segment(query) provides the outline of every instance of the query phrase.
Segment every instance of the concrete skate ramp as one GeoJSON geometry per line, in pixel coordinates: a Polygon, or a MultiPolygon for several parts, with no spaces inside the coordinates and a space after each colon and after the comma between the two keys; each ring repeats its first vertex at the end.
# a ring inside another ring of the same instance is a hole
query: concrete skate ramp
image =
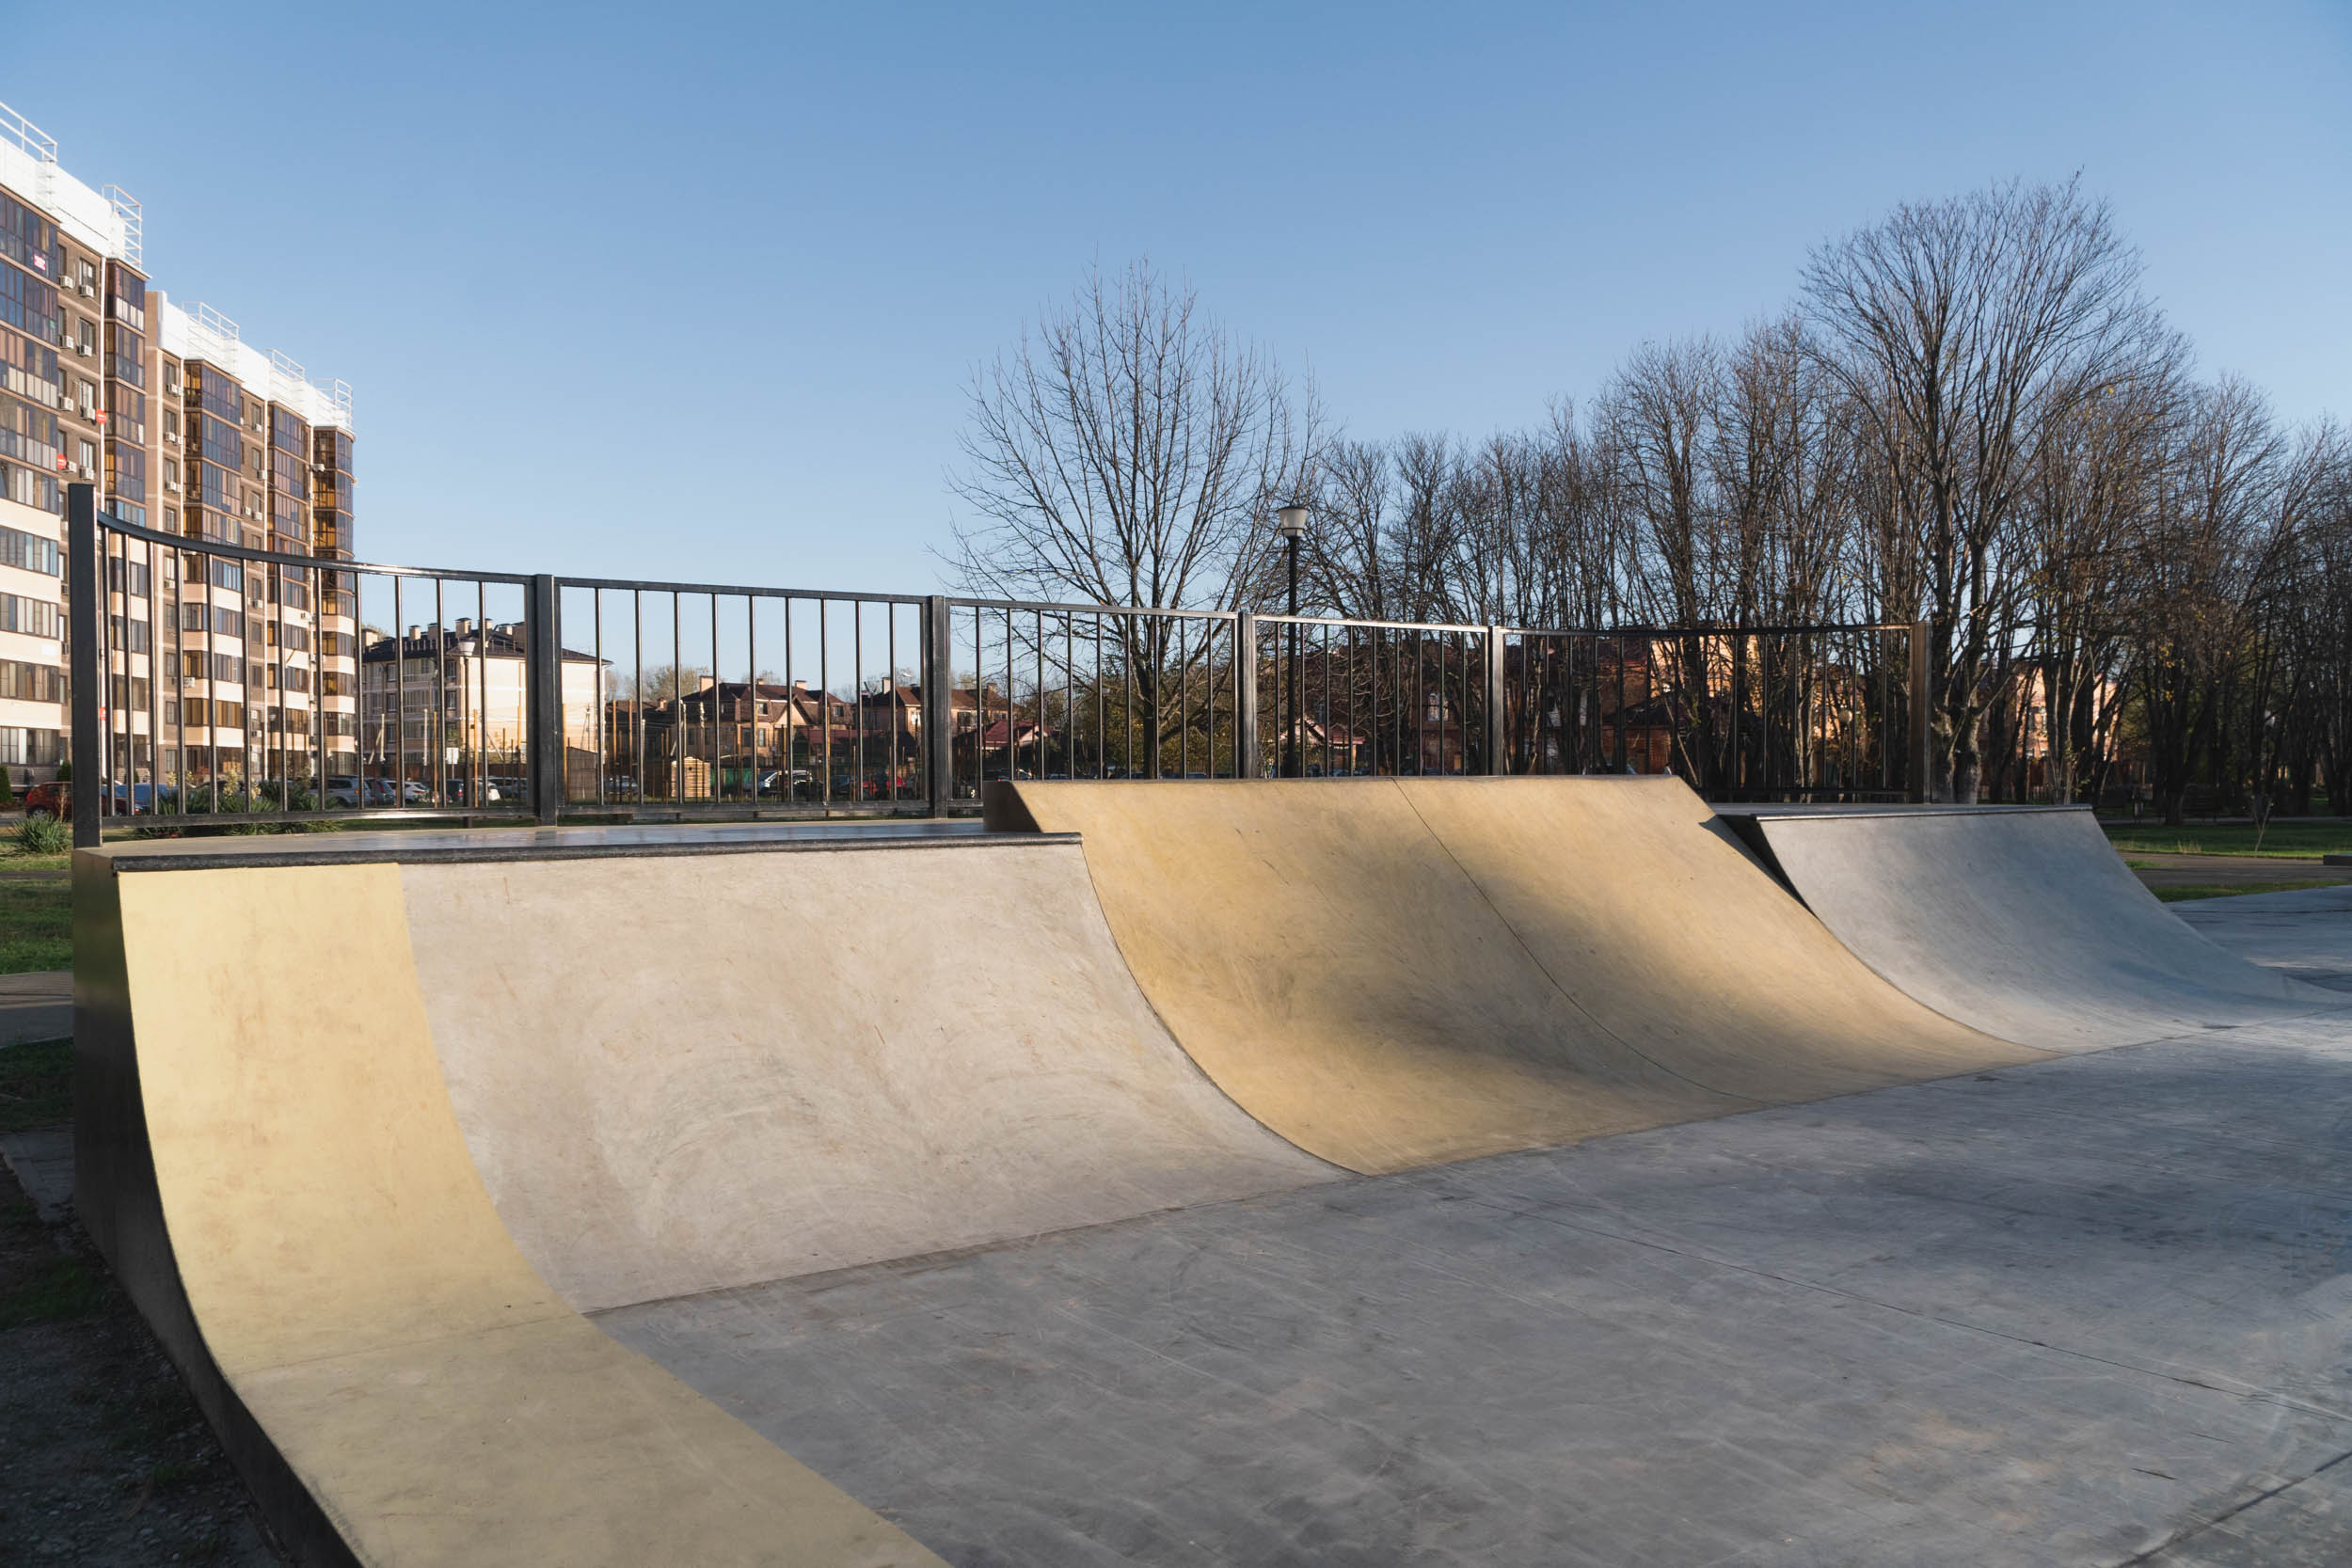
{"type": "Polygon", "coordinates": [[[1949,1073],[2037,1054],[1963,1029],[1904,998],[1843,952],[1756,862],[1708,825],[1708,808],[1675,781],[1517,780],[1017,784],[997,795],[998,824],[1080,832],[1098,895],[1130,968],[1184,1048],[1240,1105],[1301,1148],[1359,1172],[1390,1171],[1949,1073]]]}
{"type": "Polygon", "coordinates": [[[1342,1174],[1277,1138],[1233,1106],[1171,1039],[1130,978],[1102,918],[1078,844],[1037,841],[743,854],[408,864],[401,868],[423,1001],[459,1121],[497,1207],[525,1254],[572,1307],[589,1310],[998,1241],[1292,1187],[1342,1174]]]}
{"type": "Polygon", "coordinates": [[[1752,822],[1792,887],[1827,927],[1869,966],[1927,1006],[2000,1037],[2060,1051],[2091,1050],[2318,1011],[2344,999],[2248,962],[2198,936],[2140,886],[2087,810],[1916,810],[1883,813],[1761,813],[1752,822]]]}
{"type": "Polygon", "coordinates": [[[122,871],[112,851],[82,852],[77,866],[77,1208],[300,1561],[379,1564],[919,1564],[938,1561],[907,1536],[573,1311],[517,1252],[488,1199],[450,1108],[414,974],[399,871],[392,864],[122,871]]]}

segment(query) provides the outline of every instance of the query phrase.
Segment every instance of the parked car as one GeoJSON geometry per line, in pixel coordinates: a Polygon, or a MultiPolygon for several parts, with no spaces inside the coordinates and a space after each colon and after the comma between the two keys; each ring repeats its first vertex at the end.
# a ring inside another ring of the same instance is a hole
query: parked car
{"type": "Polygon", "coordinates": [[[323,798],[326,807],[358,808],[361,800],[361,782],[355,776],[330,776],[326,779],[323,798]]]}
{"type": "MultiPolygon", "coordinates": [[[[26,817],[52,816],[70,821],[72,814],[71,782],[52,781],[33,786],[24,796],[24,806],[26,817]]],[[[132,784],[113,784],[105,786],[112,798],[112,815],[146,815],[154,812],[158,797],[156,785],[143,783],[132,784]]],[[[167,801],[173,797],[167,787],[162,791],[161,799],[167,801]]]]}

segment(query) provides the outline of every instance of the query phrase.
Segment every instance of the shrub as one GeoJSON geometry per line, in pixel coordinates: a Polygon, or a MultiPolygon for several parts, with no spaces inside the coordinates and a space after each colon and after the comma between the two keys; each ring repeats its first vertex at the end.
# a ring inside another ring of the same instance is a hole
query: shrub
{"type": "Polygon", "coordinates": [[[71,827],[54,816],[30,816],[15,829],[11,836],[18,853],[28,855],[47,855],[64,852],[72,847],[72,836],[71,827]]]}

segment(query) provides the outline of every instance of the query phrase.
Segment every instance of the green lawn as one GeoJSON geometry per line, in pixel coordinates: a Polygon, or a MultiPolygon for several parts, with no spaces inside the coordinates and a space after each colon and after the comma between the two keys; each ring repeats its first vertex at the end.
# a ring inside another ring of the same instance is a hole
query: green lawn
{"type": "Polygon", "coordinates": [[[73,1047],[70,1038],[0,1046],[0,1133],[52,1125],[72,1120],[71,1083],[73,1047]]]}
{"type": "Polygon", "coordinates": [[[2328,879],[2241,883],[2222,885],[2187,885],[2158,888],[2151,890],[2160,901],[2173,902],[2346,885],[2339,880],[2328,879]]]}
{"type": "MultiPolygon", "coordinates": [[[[0,974],[69,969],[72,960],[71,920],[72,897],[71,881],[63,878],[0,881],[0,974]]],[[[10,868],[9,863],[0,859],[0,868],[10,868]]]]}
{"type": "Polygon", "coordinates": [[[2352,853],[2352,826],[2278,821],[2260,832],[2247,825],[2164,827],[2159,824],[2112,823],[2103,824],[2113,845],[2122,853],[2206,854],[2262,857],[2287,860],[2316,860],[2328,853],[2352,853]]]}

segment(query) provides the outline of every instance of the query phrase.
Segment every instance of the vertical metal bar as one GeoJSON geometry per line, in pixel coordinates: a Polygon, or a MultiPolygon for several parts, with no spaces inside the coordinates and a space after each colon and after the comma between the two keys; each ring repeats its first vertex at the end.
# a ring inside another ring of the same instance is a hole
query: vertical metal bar
{"type": "Polygon", "coordinates": [[[562,655],[560,640],[557,578],[541,573],[530,578],[527,626],[526,689],[530,699],[525,729],[532,765],[530,783],[533,814],[542,826],[557,825],[565,791],[565,754],[562,705],[562,655]]]}
{"type": "Polygon", "coordinates": [[[1174,621],[1178,689],[1177,703],[1179,726],[1179,762],[1178,778],[1189,778],[1189,742],[1190,736],[1188,691],[1187,624],[1180,618],[1174,621]]]}
{"type": "Polygon", "coordinates": [[[1486,772],[1490,775],[1501,775],[1509,771],[1502,754],[1504,733],[1504,632],[1501,626],[1490,625],[1486,629],[1485,655],[1486,665],[1485,698],[1486,710],[1485,725],[1486,772]]]}
{"type": "Polygon", "coordinates": [[[395,575],[391,579],[392,602],[391,634],[393,650],[394,703],[391,802],[396,805],[404,800],[405,736],[406,720],[405,683],[407,646],[403,609],[403,579],[395,575]]]}
{"type": "Polygon", "coordinates": [[[157,546],[151,540],[146,543],[146,563],[149,568],[147,602],[148,647],[147,659],[150,672],[149,705],[150,812],[161,811],[165,783],[162,752],[160,661],[163,646],[156,616],[161,586],[157,546]]]}
{"type": "Polygon", "coordinates": [[[591,589],[592,626],[596,705],[594,722],[594,740],[596,751],[596,803],[601,809],[608,805],[610,700],[606,672],[608,667],[603,651],[601,601],[603,589],[591,589]]]}
{"type": "Polygon", "coordinates": [[[1244,610],[1235,619],[1235,770],[1238,777],[1256,780],[1262,775],[1262,753],[1258,726],[1257,616],[1244,610]]]}
{"type": "Polygon", "coordinates": [[[830,687],[829,601],[819,598],[817,602],[818,616],[818,629],[819,664],[818,710],[821,721],[820,737],[821,801],[829,815],[833,802],[832,744],[834,722],[830,687]]]}
{"type": "Polygon", "coordinates": [[[720,722],[723,699],[723,672],[720,657],[718,594],[714,592],[708,595],[709,619],[710,683],[706,709],[706,742],[709,769],[708,799],[715,807],[726,800],[720,722]]]}
{"type": "Polygon", "coordinates": [[[1931,799],[1930,748],[1930,657],[1928,622],[1915,622],[1910,628],[1910,756],[1909,799],[1915,803],[1928,803],[1931,799]]]}
{"type": "Polygon", "coordinates": [[[96,847],[103,841],[102,790],[98,760],[104,693],[98,621],[103,600],[100,582],[101,563],[94,483],[75,483],[68,486],[67,527],[68,561],[69,668],[71,710],[69,760],[75,762],[70,793],[73,823],[72,835],[75,847],[96,847]]]}
{"type": "Polygon", "coordinates": [[[486,607],[486,579],[476,579],[477,606],[474,644],[475,648],[474,743],[472,747],[478,777],[474,793],[475,800],[486,800],[489,774],[488,745],[489,625],[486,607]]]}
{"type": "Polygon", "coordinates": [[[672,668],[673,685],[671,736],[668,749],[675,753],[671,766],[673,786],[672,804],[682,809],[686,802],[686,763],[690,758],[683,689],[682,634],[682,597],[679,592],[672,591],[673,654],[672,668]]]}
{"type": "Polygon", "coordinates": [[[863,600],[851,599],[850,604],[852,615],[852,689],[854,746],[852,763],[852,803],[861,805],[866,802],[866,768],[867,757],[866,707],[863,679],[863,600]]]}
{"type": "Polygon", "coordinates": [[[632,589],[632,652],[633,674],[631,691],[632,738],[635,772],[632,793],[633,804],[642,809],[647,799],[646,701],[648,696],[644,661],[643,590],[632,589]]]}
{"type": "Polygon", "coordinates": [[[449,640],[444,578],[434,578],[434,622],[432,630],[434,657],[433,689],[428,705],[427,743],[429,750],[427,761],[431,775],[431,800],[437,804],[449,805],[448,774],[448,709],[452,690],[448,668],[449,640]]]}
{"type": "Polygon", "coordinates": [[[787,594],[782,600],[785,667],[782,673],[785,690],[783,752],[784,792],[787,800],[797,804],[799,800],[797,775],[800,770],[794,760],[795,738],[799,715],[797,701],[798,687],[793,676],[795,650],[792,635],[793,597],[787,594]]]}
{"type": "Polygon", "coordinates": [[[743,745],[747,767],[748,798],[755,815],[759,804],[762,763],[758,745],[761,707],[761,686],[756,650],[756,609],[759,595],[746,593],[747,663],[746,698],[747,709],[744,721],[743,745]]]}
{"type": "Polygon", "coordinates": [[[953,745],[952,665],[952,602],[944,595],[932,595],[924,600],[925,634],[921,668],[922,724],[925,752],[929,816],[935,817],[946,816],[952,793],[953,745]]]}

